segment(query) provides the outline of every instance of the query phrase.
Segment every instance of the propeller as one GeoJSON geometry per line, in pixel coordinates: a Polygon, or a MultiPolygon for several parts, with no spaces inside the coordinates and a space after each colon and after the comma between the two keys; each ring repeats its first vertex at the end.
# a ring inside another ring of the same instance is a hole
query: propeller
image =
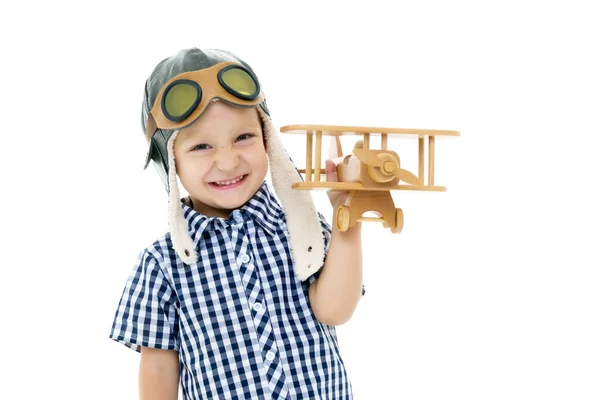
{"type": "Polygon", "coordinates": [[[421,185],[421,182],[419,178],[412,173],[404,169],[399,168],[395,168],[394,170],[394,174],[401,180],[407,183],[415,185],[421,185]]]}
{"type": "Polygon", "coordinates": [[[383,165],[384,161],[383,159],[377,156],[378,155],[369,150],[365,150],[360,148],[354,148],[353,151],[354,155],[362,162],[370,166],[379,167],[383,165]]]}
{"type": "Polygon", "coordinates": [[[394,175],[399,179],[407,183],[415,185],[421,185],[421,180],[414,174],[407,170],[400,168],[399,164],[399,160],[396,159],[388,153],[380,153],[378,154],[372,151],[359,148],[355,148],[353,151],[354,155],[362,162],[368,165],[379,169],[380,173],[386,176],[394,175]]]}

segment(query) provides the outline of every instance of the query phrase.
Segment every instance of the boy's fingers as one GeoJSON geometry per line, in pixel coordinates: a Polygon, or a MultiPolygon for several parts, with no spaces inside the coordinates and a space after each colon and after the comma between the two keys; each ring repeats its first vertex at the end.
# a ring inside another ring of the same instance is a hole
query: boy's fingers
{"type": "Polygon", "coordinates": [[[326,171],[326,181],[331,182],[336,182],[338,181],[337,174],[337,170],[334,162],[333,161],[329,159],[325,161],[326,171]]]}

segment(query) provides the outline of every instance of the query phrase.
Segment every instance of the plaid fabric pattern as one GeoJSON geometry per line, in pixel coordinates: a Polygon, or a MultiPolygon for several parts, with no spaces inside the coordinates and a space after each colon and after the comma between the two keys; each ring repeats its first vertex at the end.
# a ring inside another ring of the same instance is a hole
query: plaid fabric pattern
{"type": "MultiPolygon", "coordinates": [[[[179,352],[182,396],[185,400],[213,399],[352,399],[352,389],[338,347],[335,328],[319,323],[309,306],[308,287],[317,278],[318,272],[302,283],[295,277],[288,243],[285,214],[265,181],[261,188],[250,201],[227,218],[208,218],[182,203],[187,222],[199,256],[198,264],[185,266],[175,253],[168,233],[142,252],[127,282],[114,319],[110,337],[136,351],[140,351],[140,346],[175,350],[179,352]]],[[[331,234],[331,227],[320,214],[327,250],[331,234]]]]}

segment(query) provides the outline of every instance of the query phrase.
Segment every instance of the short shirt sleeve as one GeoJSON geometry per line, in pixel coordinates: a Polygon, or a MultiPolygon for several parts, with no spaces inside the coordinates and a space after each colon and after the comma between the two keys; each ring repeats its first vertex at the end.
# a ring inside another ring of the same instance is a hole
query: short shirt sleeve
{"type": "Polygon", "coordinates": [[[170,350],[178,350],[178,305],[176,297],[157,260],[145,249],[138,257],[137,263],[128,279],[117,309],[110,334],[111,338],[138,352],[142,351],[139,346],[170,350]]]}
{"type": "MultiPolygon", "coordinates": [[[[328,253],[332,233],[332,229],[330,224],[327,221],[323,215],[319,211],[319,217],[324,238],[324,243],[325,250],[324,252],[326,258],[328,253]]],[[[306,283],[308,287],[315,281],[317,280],[319,276],[322,269],[321,269],[309,277],[304,283],[306,283]]],[[[365,288],[363,284],[362,292],[363,297],[365,293],[365,288]]]]}

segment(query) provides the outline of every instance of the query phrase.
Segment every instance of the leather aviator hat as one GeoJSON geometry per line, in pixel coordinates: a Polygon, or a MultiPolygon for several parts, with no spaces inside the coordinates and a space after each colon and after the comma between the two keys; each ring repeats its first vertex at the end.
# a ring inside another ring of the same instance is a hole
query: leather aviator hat
{"type": "Polygon", "coordinates": [[[302,281],[318,271],[324,263],[324,239],[318,213],[314,205],[310,192],[292,189],[292,184],[302,181],[302,177],[288,155],[272,122],[259,81],[249,65],[231,53],[223,50],[190,48],[182,50],[175,55],[160,61],[146,81],[142,110],[142,128],[149,146],[144,169],[152,160],[169,196],[169,228],[174,249],[185,264],[191,265],[197,262],[197,253],[184,217],[177,183],[173,143],[179,130],[190,125],[200,118],[209,104],[214,101],[223,101],[233,106],[257,108],[262,124],[273,185],[286,217],[291,252],[294,262],[296,275],[302,281]]]}

